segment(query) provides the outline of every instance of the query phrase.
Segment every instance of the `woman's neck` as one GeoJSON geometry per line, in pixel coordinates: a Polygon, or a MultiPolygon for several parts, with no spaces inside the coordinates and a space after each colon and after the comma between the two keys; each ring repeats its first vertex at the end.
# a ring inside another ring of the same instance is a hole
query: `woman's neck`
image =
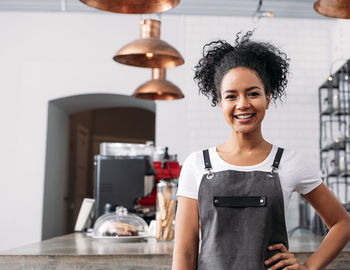
{"type": "Polygon", "coordinates": [[[232,131],[229,139],[221,145],[227,150],[227,151],[239,153],[240,152],[248,152],[256,150],[270,149],[271,148],[271,144],[266,141],[263,137],[260,130],[256,130],[256,132],[251,133],[247,134],[237,133],[239,132],[232,131]]]}
{"type": "Polygon", "coordinates": [[[216,150],[220,157],[226,162],[233,165],[240,166],[250,166],[258,164],[265,160],[271,151],[272,149],[272,144],[269,143],[263,138],[261,133],[251,134],[239,134],[232,132],[230,138],[225,142],[217,147],[216,146],[216,150]]]}

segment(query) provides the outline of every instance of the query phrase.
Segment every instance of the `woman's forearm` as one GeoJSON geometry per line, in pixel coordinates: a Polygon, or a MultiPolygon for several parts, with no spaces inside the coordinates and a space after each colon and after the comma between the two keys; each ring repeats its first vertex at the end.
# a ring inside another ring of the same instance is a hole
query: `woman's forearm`
{"type": "Polygon", "coordinates": [[[175,222],[175,238],[173,255],[172,264],[172,270],[195,270],[197,267],[198,247],[199,239],[199,228],[198,205],[197,200],[179,196],[175,222]]]}
{"type": "Polygon", "coordinates": [[[344,247],[350,239],[350,218],[346,221],[342,221],[332,226],[328,233],[317,250],[308,259],[304,264],[308,270],[320,270],[325,268],[337,255],[344,247]]]}
{"type": "Polygon", "coordinates": [[[192,254],[184,252],[176,252],[176,250],[173,254],[173,257],[172,270],[195,270],[197,267],[197,254],[194,253],[192,254]]]}

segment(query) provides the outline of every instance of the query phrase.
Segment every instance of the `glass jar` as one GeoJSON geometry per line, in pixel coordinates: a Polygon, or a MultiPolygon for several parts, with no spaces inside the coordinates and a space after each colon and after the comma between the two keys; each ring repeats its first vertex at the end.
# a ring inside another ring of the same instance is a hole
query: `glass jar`
{"type": "Polygon", "coordinates": [[[342,172],[346,171],[345,170],[345,154],[346,153],[343,152],[339,153],[339,170],[342,172]]]}
{"type": "Polygon", "coordinates": [[[177,184],[172,180],[160,180],[157,186],[157,201],[156,208],[157,206],[156,219],[156,236],[157,240],[170,240],[174,239],[174,224],[173,224],[175,217],[176,198],[177,184]]]}
{"type": "Polygon", "coordinates": [[[330,102],[328,97],[327,97],[323,99],[322,110],[324,112],[329,112],[327,113],[331,112],[330,102]]]}
{"type": "Polygon", "coordinates": [[[332,99],[332,106],[334,110],[337,110],[339,107],[339,95],[337,90],[333,90],[332,99]]]}

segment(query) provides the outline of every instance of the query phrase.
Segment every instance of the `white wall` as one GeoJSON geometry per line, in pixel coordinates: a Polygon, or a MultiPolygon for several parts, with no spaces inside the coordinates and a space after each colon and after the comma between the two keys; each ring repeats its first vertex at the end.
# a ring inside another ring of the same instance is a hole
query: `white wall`
{"type": "Polygon", "coordinates": [[[66,217],[66,204],[64,203],[64,199],[67,195],[69,151],[69,118],[67,113],[51,102],[48,105],[47,137],[46,139],[47,143],[46,147],[44,188],[42,228],[42,238],[45,239],[58,235],[62,235],[65,233],[66,217]]]}
{"type": "MultiPolygon", "coordinates": [[[[350,20],[340,19],[336,21],[334,29],[332,33],[332,58],[331,56],[332,62],[332,67],[330,71],[332,73],[336,72],[346,61],[350,59],[350,20]]],[[[349,202],[350,186],[341,183],[336,185],[334,183],[336,179],[334,178],[329,180],[333,183],[332,187],[335,194],[336,194],[342,203],[346,203],[349,202]]]]}
{"type": "MultiPolygon", "coordinates": [[[[49,100],[70,95],[90,93],[108,93],[131,94],[137,86],[150,78],[150,70],[131,67],[115,63],[112,58],[116,51],[139,35],[139,16],[104,13],[92,14],[68,13],[13,13],[1,12],[0,17],[0,94],[0,121],[2,125],[0,136],[0,148],[3,154],[0,158],[2,176],[0,180],[0,213],[2,214],[0,226],[0,249],[6,249],[41,240],[42,219],[48,104],[49,100]]],[[[265,137],[274,143],[289,147],[301,152],[318,167],[318,124],[317,87],[326,78],[330,61],[331,46],[330,35],[333,25],[332,21],[279,19],[266,20],[257,25],[253,25],[250,18],[183,16],[163,16],[161,37],[180,51],[186,60],[186,65],[168,70],[167,77],[181,88],[186,96],[184,100],[168,102],[157,102],[156,139],[158,146],[169,146],[171,153],[177,153],[181,162],[192,151],[217,144],[228,137],[229,131],[218,109],[212,109],[206,98],[198,95],[193,79],[193,67],[199,59],[204,43],[216,38],[223,38],[233,42],[235,32],[257,27],[256,38],[273,41],[290,55],[292,75],[288,89],[288,101],[282,106],[271,108],[264,125],[265,137]]],[[[289,227],[295,222],[292,218],[289,227]]]]}
{"type": "Polygon", "coordinates": [[[332,54],[331,53],[333,67],[332,65],[332,73],[334,72],[350,58],[350,20],[340,19],[338,21],[337,19],[333,29],[331,38],[332,54]]]}

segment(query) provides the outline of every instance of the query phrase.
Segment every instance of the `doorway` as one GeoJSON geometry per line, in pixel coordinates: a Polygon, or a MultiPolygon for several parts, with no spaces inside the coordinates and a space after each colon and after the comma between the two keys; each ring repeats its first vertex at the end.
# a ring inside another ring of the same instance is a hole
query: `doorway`
{"type": "Polygon", "coordinates": [[[129,96],[108,94],[89,94],[67,97],[50,101],[48,111],[47,140],[45,174],[43,219],[42,224],[42,240],[73,232],[76,219],[79,212],[82,200],[87,197],[93,199],[94,156],[99,153],[99,146],[101,142],[119,142],[142,143],[155,140],[155,102],[137,99],[129,96]]]}

